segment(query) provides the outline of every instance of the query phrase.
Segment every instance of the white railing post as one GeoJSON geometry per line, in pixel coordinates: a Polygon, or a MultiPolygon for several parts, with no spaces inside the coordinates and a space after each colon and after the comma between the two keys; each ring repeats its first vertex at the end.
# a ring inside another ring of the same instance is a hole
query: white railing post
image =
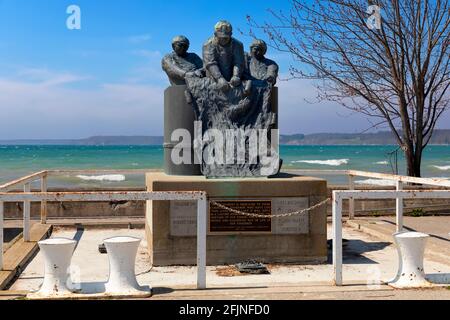
{"type": "MultiPolygon", "coordinates": [[[[43,200],[41,200],[40,217],[41,215],[41,224],[46,224],[47,218],[47,201],[43,200]]],[[[42,176],[41,181],[41,192],[43,193],[47,192],[48,185],[47,182],[47,174],[46,174],[42,176]]]]}
{"type": "MultiPolygon", "coordinates": [[[[27,200],[26,199],[23,203],[23,238],[25,242],[31,241],[30,240],[30,214],[31,202],[27,200]]],[[[28,193],[31,191],[31,187],[30,183],[26,183],[24,186],[24,193],[28,193]]]]}
{"type": "Polygon", "coordinates": [[[341,286],[343,282],[342,279],[342,216],[342,199],[340,195],[335,191],[333,193],[332,215],[333,233],[332,252],[333,265],[334,277],[334,284],[337,286],[341,286]]]}
{"type": "MultiPolygon", "coordinates": [[[[350,198],[349,199],[349,219],[354,219],[355,215],[355,201],[353,197],[352,197],[350,198]]],[[[349,186],[348,190],[353,191],[355,190],[354,176],[350,174],[348,177],[349,179],[349,186]]]]}
{"type": "Polygon", "coordinates": [[[206,195],[197,201],[197,289],[206,289],[206,247],[207,225],[207,202],[206,195]]]}
{"type": "Polygon", "coordinates": [[[0,201],[0,271],[3,270],[3,247],[4,229],[4,202],[0,201]]]}
{"type": "MultiPolygon", "coordinates": [[[[397,232],[401,232],[403,229],[403,198],[401,197],[397,197],[396,200],[396,228],[397,232]]],[[[398,191],[402,191],[403,189],[403,182],[399,181],[396,181],[396,190],[398,191]]]]}

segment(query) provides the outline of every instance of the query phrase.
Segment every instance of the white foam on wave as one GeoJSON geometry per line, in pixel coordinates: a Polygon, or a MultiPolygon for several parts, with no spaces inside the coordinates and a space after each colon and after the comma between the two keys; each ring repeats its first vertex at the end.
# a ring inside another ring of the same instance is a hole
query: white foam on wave
{"type": "Polygon", "coordinates": [[[433,165],[432,167],[436,168],[443,171],[447,171],[450,170],[450,165],[445,166],[441,166],[433,165]]]}
{"type": "Polygon", "coordinates": [[[371,185],[388,186],[395,186],[396,184],[396,182],[391,180],[375,179],[368,179],[364,180],[359,180],[355,181],[356,184],[365,185],[371,185]]]}
{"type": "Polygon", "coordinates": [[[376,162],[375,164],[380,165],[388,165],[389,164],[388,161],[378,161],[380,162],[376,162]]]}
{"type": "Polygon", "coordinates": [[[300,163],[315,164],[333,166],[338,166],[342,165],[347,164],[349,163],[349,159],[332,159],[328,160],[304,160],[292,161],[292,163],[300,163]]]}
{"type": "Polygon", "coordinates": [[[118,175],[102,175],[94,176],[78,175],[77,177],[83,180],[88,181],[105,181],[116,182],[125,181],[126,179],[124,175],[116,174],[118,175]]]}

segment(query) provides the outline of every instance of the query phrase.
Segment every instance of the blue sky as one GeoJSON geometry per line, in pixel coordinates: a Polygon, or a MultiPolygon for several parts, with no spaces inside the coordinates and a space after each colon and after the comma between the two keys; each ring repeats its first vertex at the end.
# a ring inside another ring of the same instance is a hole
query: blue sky
{"type": "MultiPolygon", "coordinates": [[[[161,135],[163,127],[163,92],[168,82],[159,65],[163,55],[171,51],[170,41],[175,35],[184,34],[191,40],[191,50],[200,54],[202,43],[213,34],[213,25],[220,19],[230,20],[236,30],[235,34],[248,48],[251,38],[241,35],[237,30],[248,31],[246,16],[250,15],[258,21],[267,20],[271,17],[266,8],[289,10],[288,0],[278,1],[236,0],[232,1],[88,0],[0,0],[0,109],[7,120],[0,127],[0,139],[35,138],[79,138],[95,135],[161,135]],[[70,30],[66,29],[67,7],[73,3],[81,8],[81,30],[70,30]]],[[[309,81],[280,81],[280,126],[282,133],[357,132],[370,126],[366,119],[332,103],[310,104],[304,99],[313,100],[315,90],[309,81]]],[[[287,73],[291,58],[272,50],[267,55],[279,63],[281,74],[287,73]]]]}

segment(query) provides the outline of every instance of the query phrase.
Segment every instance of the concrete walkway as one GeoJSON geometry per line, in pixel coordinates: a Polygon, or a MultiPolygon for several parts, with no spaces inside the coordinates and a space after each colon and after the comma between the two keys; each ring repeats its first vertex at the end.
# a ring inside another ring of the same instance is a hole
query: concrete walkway
{"type": "MultiPolygon", "coordinates": [[[[409,290],[405,291],[395,290],[385,285],[380,284],[380,280],[385,281],[395,276],[397,265],[397,252],[391,242],[367,234],[350,227],[344,227],[344,238],[349,240],[344,249],[344,287],[336,287],[331,285],[333,271],[330,262],[322,265],[268,265],[271,275],[236,275],[233,266],[211,266],[207,268],[207,290],[195,291],[196,267],[151,267],[148,262],[147,245],[143,229],[61,229],[56,229],[52,237],[68,237],[80,241],[73,255],[74,280],[86,283],[102,283],[108,279],[108,256],[98,252],[97,247],[107,237],[121,235],[137,236],[143,239],[139,249],[136,264],[136,273],[140,285],[151,285],[154,289],[154,296],[150,299],[315,299],[450,299],[450,291],[445,287],[423,290],[409,290]]],[[[11,288],[10,296],[2,298],[13,298],[38,289],[42,281],[43,269],[42,255],[38,253],[11,288]]],[[[450,283],[450,261],[437,261],[427,258],[425,262],[425,270],[428,275],[445,283],[450,283]]],[[[329,237],[331,239],[331,228],[329,227],[329,237]]]]}
{"type": "MultiPolygon", "coordinates": [[[[443,263],[450,263],[450,216],[424,216],[422,217],[404,217],[404,224],[405,230],[412,231],[417,231],[426,233],[430,235],[426,246],[425,257],[443,263]]],[[[385,241],[392,241],[392,234],[396,232],[395,217],[378,217],[376,218],[358,218],[355,220],[347,221],[347,225],[355,228],[385,241]]]]}

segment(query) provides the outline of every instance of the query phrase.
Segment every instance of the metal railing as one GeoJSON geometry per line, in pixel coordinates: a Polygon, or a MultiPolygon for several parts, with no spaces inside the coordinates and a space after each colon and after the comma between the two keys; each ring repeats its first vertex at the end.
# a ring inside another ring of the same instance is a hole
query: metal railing
{"type": "MultiPolygon", "coordinates": [[[[386,180],[395,182],[397,191],[402,191],[406,183],[410,183],[433,186],[444,187],[450,187],[450,181],[446,179],[428,178],[418,178],[382,173],[367,172],[354,170],[311,170],[294,169],[285,171],[297,174],[329,176],[329,175],[348,176],[348,190],[356,190],[355,181],[355,177],[362,177],[386,180]]],[[[37,181],[41,181],[40,192],[46,192],[48,188],[48,179],[51,178],[65,176],[108,174],[143,174],[154,171],[161,171],[153,169],[101,170],[45,170],[23,177],[0,186],[0,192],[7,192],[20,187],[26,192],[30,190],[31,183],[37,181]]],[[[24,210],[23,215],[24,235],[24,239],[29,239],[30,205],[26,200],[23,204],[24,210]]],[[[396,198],[396,202],[397,232],[403,229],[403,200],[396,198]]],[[[46,224],[47,220],[47,201],[41,201],[40,216],[40,220],[42,224],[46,224]]],[[[355,215],[355,199],[349,197],[349,219],[354,219],[355,215]]]]}
{"type": "MultiPolygon", "coordinates": [[[[4,202],[23,202],[23,235],[24,241],[30,241],[30,202],[40,202],[40,220],[44,225],[47,221],[47,201],[139,201],[162,200],[182,200],[189,199],[198,201],[197,260],[198,271],[197,278],[197,288],[206,288],[206,228],[207,218],[206,213],[207,197],[205,192],[135,192],[131,191],[109,192],[48,192],[48,179],[52,177],[81,175],[112,174],[142,174],[161,170],[147,169],[113,170],[47,170],[38,172],[7,183],[0,186],[0,270],[3,270],[3,238],[4,202]],[[40,181],[40,192],[31,192],[31,183],[40,181]],[[10,193],[19,187],[23,188],[24,193],[10,193]]],[[[418,198],[424,199],[443,198],[450,199],[450,191],[435,191],[419,190],[403,191],[404,185],[408,183],[441,187],[450,187],[450,181],[446,179],[428,178],[417,178],[397,175],[350,170],[285,170],[289,172],[304,175],[319,175],[323,176],[340,175],[348,177],[348,190],[337,190],[333,192],[333,251],[334,281],[336,285],[342,285],[342,203],[344,199],[349,201],[349,218],[353,219],[355,215],[355,200],[366,199],[396,199],[396,221],[397,231],[403,230],[403,200],[418,198]],[[386,180],[395,182],[397,190],[356,190],[354,177],[362,177],[386,180]]]]}
{"type": "MultiPolygon", "coordinates": [[[[432,190],[411,190],[405,191],[383,190],[349,190],[341,191],[337,190],[333,192],[332,217],[333,239],[332,253],[334,280],[334,284],[338,286],[343,285],[342,266],[343,268],[342,229],[342,203],[344,199],[397,199],[397,201],[402,201],[405,199],[450,199],[450,190],[444,190],[440,191],[432,190]]],[[[402,220],[402,211],[397,211],[397,223],[402,220]]]]}
{"type": "MultiPolygon", "coordinates": [[[[62,192],[43,192],[35,193],[27,191],[23,193],[0,193],[0,270],[3,270],[3,224],[4,202],[20,202],[29,203],[33,201],[47,202],[48,201],[124,201],[179,200],[197,200],[197,288],[202,289],[206,288],[206,245],[207,217],[206,212],[207,196],[205,192],[197,191],[157,192],[62,192]]],[[[29,225],[29,214],[24,213],[24,221],[27,220],[24,227],[24,241],[29,241],[29,233],[26,237],[25,232],[30,232],[25,227],[29,225]]]]}
{"type": "MultiPolygon", "coordinates": [[[[371,178],[391,181],[395,183],[396,191],[402,191],[408,183],[419,185],[450,188],[450,180],[442,178],[420,178],[382,173],[369,172],[354,170],[288,170],[291,172],[299,174],[318,175],[326,176],[331,175],[340,175],[348,177],[348,190],[352,191],[356,190],[355,182],[355,178],[358,177],[371,178]]],[[[403,214],[404,206],[403,199],[394,197],[387,197],[383,199],[396,199],[396,222],[397,232],[403,230],[403,214]]],[[[347,200],[349,201],[349,219],[354,219],[355,215],[355,198],[350,196],[347,200]]],[[[394,190],[386,190],[386,192],[391,192],[394,190]]]]}
{"type": "MultiPolygon", "coordinates": [[[[112,170],[46,170],[31,174],[4,184],[0,186],[0,192],[10,192],[11,190],[15,190],[19,188],[23,188],[24,192],[29,192],[31,188],[31,183],[38,181],[40,181],[40,192],[47,192],[48,188],[48,182],[49,178],[64,176],[89,175],[100,174],[104,175],[111,174],[143,174],[157,170],[150,169],[140,169],[116,170],[110,169],[112,170]]],[[[28,238],[28,229],[25,231],[25,226],[29,225],[30,209],[28,203],[24,202],[24,211],[23,215],[24,219],[24,238],[28,238]]],[[[41,201],[40,216],[40,220],[42,224],[46,224],[47,216],[47,201],[41,201]]]]}

